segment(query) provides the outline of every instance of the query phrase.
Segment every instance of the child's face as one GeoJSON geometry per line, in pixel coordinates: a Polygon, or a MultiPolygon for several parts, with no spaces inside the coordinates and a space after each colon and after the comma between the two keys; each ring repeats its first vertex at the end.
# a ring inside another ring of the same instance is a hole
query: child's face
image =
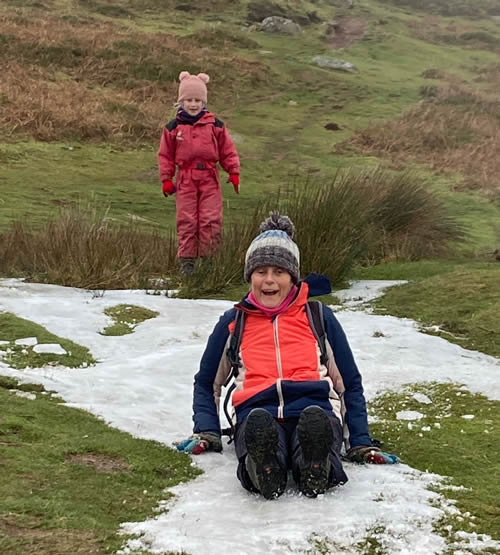
{"type": "Polygon", "coordinates": [[[194,116],[196,115],[202,110],[203,106],[203,102],[201,99],[193,98],[188,98],[183,101],[183,107],[186,112],[190,115],[194,116]]]}

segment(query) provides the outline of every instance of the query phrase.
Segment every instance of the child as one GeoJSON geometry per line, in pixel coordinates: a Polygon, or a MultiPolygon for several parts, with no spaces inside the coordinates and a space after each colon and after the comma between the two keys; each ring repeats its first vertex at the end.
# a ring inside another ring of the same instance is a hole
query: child
{"type": "Polygon", "coordinates": [[[239,182],[240,164],[238,155],[232,140],[223,122],[206,109],[208,75],[202,72],[194,76],[183,70],[179,76],[178,112],[176,118],[168,123],[163,130],[158,156],[160,178],[164,195],[168,196],[176,193],[176,214],[178,241],[178,256],[180,260],[182,273],[188,275],[193,273],[196,258],[208,255],[218,246],[221,236],[223,204],[217,165],[217,161],[227,173],[236,193],[239,194],[239,182]],[[173,179],[177,167],[178,171],[175,185],[173,179]]]}

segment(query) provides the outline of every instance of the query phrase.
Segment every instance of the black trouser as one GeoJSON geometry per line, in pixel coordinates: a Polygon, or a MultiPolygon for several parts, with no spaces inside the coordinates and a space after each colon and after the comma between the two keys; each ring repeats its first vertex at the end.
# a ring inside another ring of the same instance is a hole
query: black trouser
{"type": "MultiPolygon", "coordinates": [[[[299,483],[300,465],[302,458],[302,450],[298,440],[296,428],[299,418],[291,418],[281,420],[275,419],[279,434],[279,441],[277,455],[280,466],[287,471],[291,469],[295,483],[299,483]]],[[[343,438],[342,426],[339,419],[330,411],[328,414],[334,434],[334,439],[329,454],[331,466],[329,477],[329,487],[333,487],[339,484],[347,482],[348,479],[343,469],[340,454],[343,438]]],[[[254,492],[258,491],[253,484],[247,471],[245,462],[247,454],[247,450],[244,437],[247,419],[237,424],[234,438],[236,454],[239,462],[237,472],[238,478],[245,489],[254,492]]]]}

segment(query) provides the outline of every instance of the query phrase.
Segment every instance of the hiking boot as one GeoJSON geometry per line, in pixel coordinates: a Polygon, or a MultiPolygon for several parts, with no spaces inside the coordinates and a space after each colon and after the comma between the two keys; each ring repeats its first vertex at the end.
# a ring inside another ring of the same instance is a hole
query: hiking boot
{"type": "Polygon", "coordinates": [[[195,265],[195,258],[181,258],[180,261],[180,270],[183,275],[188,276],[192,275],[194,273],[195,265]]]}
{"type": "Polygon", "coordinates": [[[317,406],[309,406],[301,412],[297,426],[297,433],[302,453],[302,459],[299,465],[300,476],[298,485],[303,494],[308,497],[315,497],[328,489],[331,464],[329,458],[329,452],[334,440],[334,435],[330,421],[325,411],[317,406]]]}
{"type": "Polygon", "coordinates": [[[287,472],[280,466],[277,456],[279,437],[277,426],[271,414],[266,410],[258,408],[252,410],[248,417],[244,433],[244,437],[248,453],[246,464],[247,471],[254,485],[266,499],[278,498],[284,491],[286,486],[287,472]]]}

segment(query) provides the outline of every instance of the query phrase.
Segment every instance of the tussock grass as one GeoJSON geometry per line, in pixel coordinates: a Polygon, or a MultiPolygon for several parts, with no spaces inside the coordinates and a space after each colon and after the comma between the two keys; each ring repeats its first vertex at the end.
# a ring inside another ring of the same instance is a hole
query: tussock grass
{"type": "Polygon", "coordinates": [[[492,197],[498,197],[500,193],[500,183],[497,178],[500,173],[500,118],[498,117],[500,105],[498,97],[454,86],[449,87],[427,87],[422,91],[430,100],[413,107],[397,119],[372,126],[357,133],[346,143],[363,152],[390,157],[399,164],[415,161],[429,164],[436,170],[462,171],[465,176],[465,186],[474,189],[479,188],[492,197]]]}
{"type": "Polygon", "coordinates": [[[267,199],[251,217],[230,226],[224,233],[221,249],[214,256],[202,261],[201,266],[181,293],[186,296],[213,294],[241,282],[245,253],[251,241],[258,233],[258,225],[270,210],[279,209],[281,213],[289,215],[296,226],[297,231],[295,239],[301,251],[301,271],[304,276],[311,272],[327,274],[335,285],[346,278],[356,263],[392,259],[416,259],[440,254],[449,251],[449,241],[461,236],[459,226],[445,212],[441,204],[427,191],[419,178],[409,173],[395,174],[379,169],[366,172],[340,171],[328,182],[298,176],[289,190],[281,190],[277,199],[267,199]]]}
{"type": "Polygon", "coordinates": [[[64,208],[58,217],[38,231],[32,231],[22,222],[15,222],[10,230],[0,235],[0,272],[4,275],[24,276],[32,280],[90,289],[123,288],[135,288],[143,286],[149,277],[165,275],[175,267],[176,247],[175,234],[171,232],[164,235],[140,231],[135,224],[129,226],[117,225],[108,219],[105,210],[76,208],[64,208]]]}
{"type": "MultiPolygon", "coordinates": [[[[367,172],[339,171],[329,182],[297,177],[290,190],[283,190],[274,198],[271,194],[251,213],[243,215],[226,225],[220,247],[214,255],[199,261],[195,275],[187,280],[182,294],[187,296],[216,293],[241,283],[246,250],[258,231],[258,226],[271,210],[278,209],[292,218],[297,228],[296,240],[301,250],[302,273],[316,272],[328,274],[333,283],[341,283],[356,263],[419,258],[439,255],[449,251],[449,242],[462,236],[458,225],[444,210],[440,202],[427,191],[421,179],[410,173],[399,174],[378,169],[367,172]]],[[[176,238],[173,232],[164,235],[142,232],[135,226],[118,225],[108,218],[107,211],[77,207],[61,209],[60,216],[38,231],[32,231],[22,222],[15,222],[10,230],[0,235],[0,272],[4,275],[24,276],[34,280],[90,289],[147,287],[152,278],[161,279],[176,274],[176,238]]]]}

